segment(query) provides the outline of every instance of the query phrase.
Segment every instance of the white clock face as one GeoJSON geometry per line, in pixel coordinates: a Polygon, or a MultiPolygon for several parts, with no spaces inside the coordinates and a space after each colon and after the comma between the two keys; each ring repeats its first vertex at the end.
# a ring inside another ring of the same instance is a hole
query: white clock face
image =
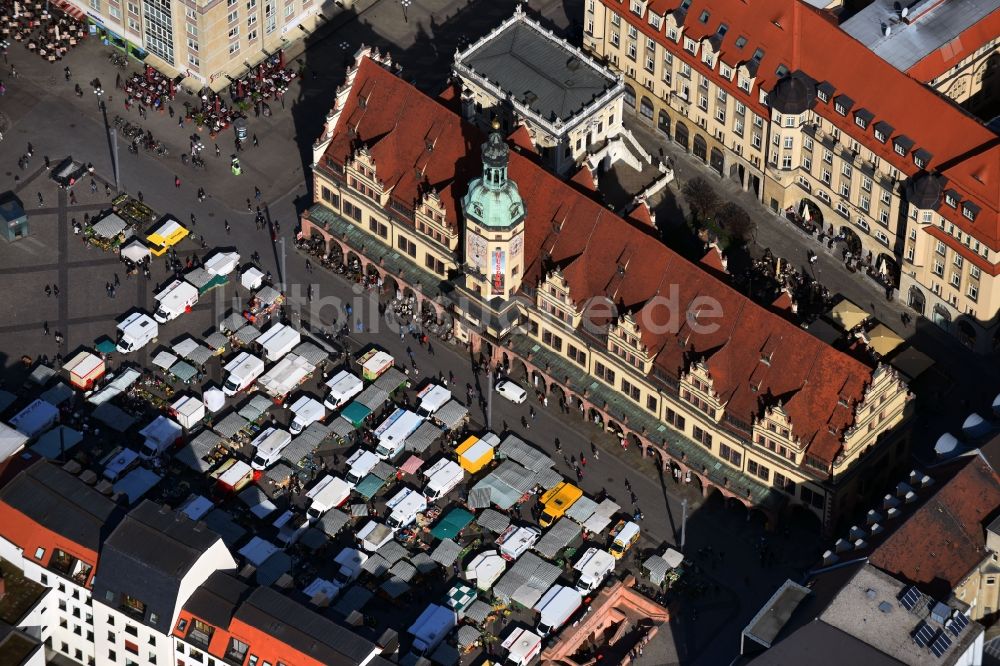
{"type": "Polygon", "coordinates": [[[485,239],[477,235],[469,233],[467,247],[468,253],[467,262],[482,270],[487,251],[487,243],[485,239]]]}
{"type": "Polygon", "coordinates": [[[512,257],[516,257],[520,255],[523,248],[523,233],[513,238],[510,246],[510,250],[512,257]]]}

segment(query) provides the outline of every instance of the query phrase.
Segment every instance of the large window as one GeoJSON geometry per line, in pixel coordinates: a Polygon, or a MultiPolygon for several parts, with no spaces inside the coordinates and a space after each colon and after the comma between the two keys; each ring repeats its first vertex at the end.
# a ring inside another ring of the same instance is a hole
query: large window
{"type": "Polygon", "coordinates": [[[144,25],[145,46],[147,50],[156,55],[171,65],[174,65],[174,61],[171,6],[170,0],[143,0],[144,14],[144,25]]]}

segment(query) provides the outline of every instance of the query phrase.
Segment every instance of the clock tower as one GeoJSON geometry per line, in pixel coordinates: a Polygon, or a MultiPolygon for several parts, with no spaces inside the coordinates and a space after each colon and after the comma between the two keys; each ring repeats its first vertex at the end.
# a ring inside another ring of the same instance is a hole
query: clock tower
{"type": "Polygon", "coordinates": [[[485,301],[496,304],[508,301],[520,287],[524,266],[524,225],[526,212],[516,184],[508,179],[507,171],[509,152],[508,146],[498,130],[498,124],[494,123],[494,130],[482,147],[483,172],[481,177],[472,181],[463,202],[465,241],[464,261],[466,290],[479,296],[485,301]]]}

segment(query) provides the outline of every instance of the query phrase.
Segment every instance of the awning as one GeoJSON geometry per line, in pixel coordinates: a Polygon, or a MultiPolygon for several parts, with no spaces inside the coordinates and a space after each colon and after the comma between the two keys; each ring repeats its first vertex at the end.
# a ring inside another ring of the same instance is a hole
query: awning
{"type": "Polygon", "coordinates": [[[434,414],[434,418],[441,423],[446,430],[452,430],[459,426],[468,414],[468,408],[462,404],[453,399],[448,402],[444,405],[434,414]]]}
{"type": "Polygon", "coordinates": [[[100,421],[117,432],[124,432],[130,428],[134,423],[136,419],[118,407],[110,403],[104,403],[99,405],[94,409],[93,416],[100,421]]]}
{"type": "MultiPolygon", "coordinates": [[[[31,448],[37,453],[49,459],[59,458],[76,446],[84,438],[81,433],[64,425],[60,425],[55,428],[43,434],[31,448]]],[[[0,441],[0,460],[4,459],[4,443],[0,441]]],[[[0,433],[0,440],[5,439],[0,433]]],[[[0,428],[6,428],[0,423],[0,428]]]]}
{"type": "Polygon", "coordinates": [[[887,355],[904,342],[903,339],[883,324],[879,324],[868,332],[869,347],[881,356],[887,355]]]}
{"type": "Polygon", "coordinates": [[[150,250],[143,241],[137,238],[134,238],[121,248],[121,255],[134,263],[138,263],[144,260],[150,256],[150,250]]]}
{"type": "Polygon", "coordinates": [[[486,508],[479,516],[476,521],[478,525],[491,532],[497,534],[501,534],[509,526],[511,521],[509,516],[491,508],[486,508]]]}
{"type": "Polygon", "coordinates": [[[422,459],[412,454],[400,467],[400,471],[408,474],[415,475],[419,469],[423,466],[424,462],[422,459]]]}
{"type": "Polygon", "coordinates": [[[844,299],[832,308],[829,315],[832,320],[845,330],[850,330],[866,321],[872,315],[848,299],[844,299]]]}
{"type": "Polygon", "coordinates": [[[473,519],[473,514],[467,510],[459,507],[454,507],[431,529],[431,535],[438,539],[453,539],[458,536],[473,519]]]}
{"type": "MultiPolygon", "coordinates": [[[[26,435],[15,429],[0,422],[0,462],[5,461],[22,449],[30,438],[26,435]]],[[[59,449],[56,447],[55,455],[59,455],[59,449]]],[[[40,444],[36,444],[33,448],[37,449],[40,444]]]]}
{"type": "Polygon", "coordinates": [[[197,369],[185,361],[179,361],[172,366],[171,365],[169,372],[178,379],[183,382],[188,382],[198,373],[197,369]]]}
{"type": "Polygon", "coordinates": [[[370,415],[372,410],[368,407],[356,401],[353,401],[343,409],[340,416],[345,419],[356,427],[360,427],[363,423],[365,418],[370,415]]]}
{"type": "Polygon", "coordinates": [[[251,324],[248,324],[240,328],[234,333],[234,337],[243,344],[249,344],[261,336],[261,331],[251,324]]]}
{"type": "Polygon", "coordinates": [[[406,375],[396,368],[391,367],[374,381],[372,385],[383,390],[388,394],[392,393],[406,383],[406,375]]]}
{"type": "Polygon", "coordinates": [[[182,358],[186,358],[188,354],[198,347],[198,342],[190,337],[185,337],[185,338],[173,345],[171,349],[177,355],[182,358]]]}
{"type": "Polygon", "coordinates": [[[894,355],[890,363],[894,367],[912,380],[918,377],[934,365],[934,361],[927,355],[911,346],[907,346],[894,355]]]}
{"type": "Polygon", "coordinates": [[[91,228],[94,234],[106,239],[113,239],[126,229],[129,225],[126,221],[113,212],[105,217],[93,224],[91,228]]]}
{"type": "Polygon", "coordinates": [[[668,564],[664,558],[658,555],[652,555],[643,562],[642,569],[646,572],[647,576],[652,583],[656,585],[660,585],[664,582],[667,573],[671,567],[668,564]]]}
{"type": "Polygon", "coordinates": [[[992,425],[977,413],[973,412],[965,420],[962,427],[963,433],[970,437],[979,437],[984,435],[992,430],[992,425]]]}
{"type": "Polygon", "coordinates": [[[389,398],[387,391],[376,386],[371,385],[360,394],[354,401],[368,407],[372,412],[387,402],[389,398]]]}
{"type": "Polygon", "coordinates": [[[262,416],[274,405],[270,399],[260,394],[256,394],[241,407],[237,413],[249,422],[253,422],[258,420],[262,416]]]}
{"type": "Polygon", "coordinates": [[[212,429],[223,437],[230,438],[234,436],[245,428],[249,423],[245,418],[234,412],[230,412],[222,420],[215,424],[212,429]]]}
{"type": "Polygon", "coordinates": [[[152,360],[153,365],[158,367],[164,370],[168,370],[177,360],[177,356],[167,351],[161,351],[154,356],[152,360]]]}
{"type": "Polygon", "coordinates": [[[354,489],[354,491],[366,499],[371,499],[385,484],[385,480],[378,477],[373,474],[368,474],[360,481],[354,489]]]}
{"type": "Polygon", "coordinates": [[[329,358],[329,353],[317,345],[310,341],[303,341],[292,350],[293,353],[303,358],[314,366],[318,366],[329,358]]]}
{"type": "Polygon", "coordinates": [[[456,560],[461,551],[461,547],[452,540],[448,538],[441,541],[436,548],[432,551],[430,556],[433,560],[446,567],[451,566],[456,560]]]}
{"type": "Polygon", "coordinates": [[[553,524],[538,542],[534,545],[533,549],[544,557],[551,560],[556,558],[558,554],[581,535],[581,526],[568,518],[563,517],[553,524]]]}
{"type": "Polygon", "coordinates": [[[443,434],[442,430],[429,421],[424,421],[405,441],[405,449],[419,453],[423,453],[443,434]]]}

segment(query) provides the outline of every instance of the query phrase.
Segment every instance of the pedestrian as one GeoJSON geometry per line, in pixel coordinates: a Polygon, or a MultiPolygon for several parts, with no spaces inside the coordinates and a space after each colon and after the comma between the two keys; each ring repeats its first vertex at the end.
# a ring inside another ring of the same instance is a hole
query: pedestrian
{"type": "Polygon", "coordinates": [[[168,105],[168,113],[170,118],[173,118],[175,114],[174,109],[173,110],[172,106],[168,105]]]}
{"type": "Polygon", "coordinates": [[[10,74],[11,78],[16,79],[17,77],[17,72],[16,68],[14,64],[10,64],[10,74]]]}
{"type": "Polygon", "coordinates": [[[580,463],[582,467],[585,467],[586,465],[586,459],[584,455],[582,454],[581,453],[580,459],[580,463]]]}
{"type": "Polygon", "coordinates": [[[49,325],[47,321],[46,321],[44,322],[43,323],[43,335],[47,336],[50,334],[49,325]]]}
{"type": "Polygon", "coordinates": [[[121,286],[120,285],[120,281],[118,273],[114,273],[114,279],[113,283],[115,287],[121,286]]]}
{"type": "Polygon", "coordinates": [[[52,287],[53,292],[54,296],[58,297],[59,295],[59,288],[57,284],[53,284],[52,287]]]}
{"type": "Polygon", "coordinates": [[[529,415],[531,419],[531,420],[535,420],[536,414],[534,409],[533,406],[529,406],[529,415]]]}
{"type": "Polygon", "coordinates": [[[61,345],[63,341],[63,337],[61,333],[57,330],[54,335],[55,340],[57,344],[57,345],[61,345]]]}
{"type": "Polygon", "coordinates": [[[92,194],[96,194],[97,190],[97,186],[96,181],[92,179],[90,183],[90,187],[91,191],[92,194]]]}
{"type": "Polygon", "coordinates": [[[252,138],[252,142],[254,147],[258,147],[259,146],[259,142],[256,134],[253,134],[252,138]]]}
{"type": "Polygon", "coordinates": [[[530,429],[530,425],[529,425],[527,420],[522,414],[521,419],[521,421],[522,427],[526,429],[530,429]]]}
{"type": "Polygon", "coordinates": [[[246,202],[247,204],[247,208],[248,212],[253,212],[253,207],[250,198],[247,198],[246,202]]]}
{"type": "Polygon", "coordinates": [[[47,297],[50,297],[52,292],[50,285],[46,284],[44,288],[47,297]]]}
{"type": "Polygon", "coordinates": [[[554,440],[556,451],[560,453],[562,452],[562,449],[560,441],[558,437],[557,436],[554,440]]]}
{"type": "Polygon", "coordinates": [[[106,196],[110,197],[111,193],[110,185],[106,183],[105,188],[106,196]]]}
{"type": "Polygon", "coordinates": [[[140,202],[140,203],[144,202],[144,196],[141,190],[137,192],[137,197],[140,202]]]}
{"type": "Polygon", "coordinates": [[[311,274],[312,272],[312,266],[311,261],[307,259],[305,262],[305,266],[307,273],[311,274]]]}
{"type": "Polygon", "coordinates": [[[49,157],[46,155],[44,156],[43,157],[44,163],[46,170],[50,170],[50,161],[49,157]]]}
{"type": "Polygon", "coordinates": [[[184,116],[180,115],[178,117],[178,126],[182,128],[184,127],[183,121],[183,117],[184,116]]]}
{"type": "Polygon", "coordinates": [[[215,144],[215,155],[217,158],[221,156],[221,152],[220,148],[218,144],[215,144]]]}
{"type": "Polygon", "coordinates": [[[228,220],[224,220],[224,227],[227,234],[227,235],[231,233],[231,228],[230,224],[228,220]]]}
{"type": "Polygon", "coordinates": [[[181,181],[179,177],[175,175],[174,183],[175,187],[176,188],[180,188],[181,185],[181,181]]]}
{"type": "Polygon", "coordinates": [[[76,202],[75,191],[70,191],[69,201],[71,205],[76,205],[77,201],[76,202]]]}
{"type": "Polygon", "coordinates": [[[255,198],[259,203],[261,199],[261,192],[259,188],[260,187],[255,186],[255,198]]]}
{"type": "Polygon", "coordinates": [[[38,203],[39,207],[41,207],[44,203],[43,194],[40,192],[37,193],[38,203]]]}
{"type": "Polygon", "coordinates": [[[190,218],[192,227],[196,225],[196,218],[194,213],[191,213],[190,218]]]}

